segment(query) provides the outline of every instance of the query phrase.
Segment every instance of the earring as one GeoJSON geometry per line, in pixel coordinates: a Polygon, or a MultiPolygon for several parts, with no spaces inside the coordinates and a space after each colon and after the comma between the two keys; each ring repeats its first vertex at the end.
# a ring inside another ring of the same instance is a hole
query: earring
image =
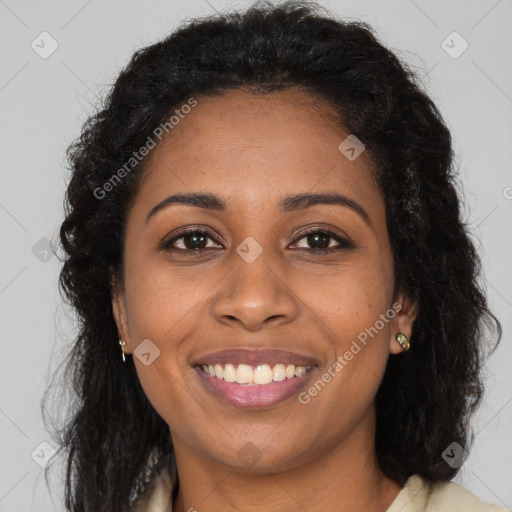
{"type": "Polygon", "coordinates": [[[126,345],[126,342],[122,340],[119,340],[119,344],[121,345],[122,355],[123,363],[125,363],[125,355],[123,347],[124,346],[126,345]]]}
{"type": "Polygon", "coordinates": [[[410,349],[410,344],[408,339],[406,335],[402,333],[400,333],[396,335],[396,340],[405,351],[406,349],[406,351],[410,349]]]}

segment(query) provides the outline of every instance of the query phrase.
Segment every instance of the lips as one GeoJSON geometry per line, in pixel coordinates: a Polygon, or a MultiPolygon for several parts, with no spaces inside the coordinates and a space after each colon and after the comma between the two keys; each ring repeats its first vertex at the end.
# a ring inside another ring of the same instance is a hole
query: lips
{"type": "Polygon", "coordinates": [[[298,393],[306,386],[318,369],[321,362],[315,357],[273,348],[263,348],[259,349],[229,349],[203,355],[196,358],[192,363],[200,382],[209,393],[234,407],[248,409],[258,409],[271,407],[291,398],[298,393]],[[221,375],[219,379],[213,371],[211,375],[203,370],[207,366],[213,370],[216,365],[218,371],[225,370],[227,365],[232,369],[234,365],[248,365],[243,369],[252,374],[251,367],[260,369],[264,366],[274,367],[301,368],[301,372],[281,378],[277,382],[273,380],[267,383],[268,379],[263,379],[263,383],[252,385],[232,381],[233,379],[226,380],[226,375],[221,375]]]}
{"type": "Polygon", "coordinates": [[[192,366],[223,364],[227,363],[236,364],[244,364],[252,366],[263,364],[267,364],[271,366],[278,364],[301,366],[317,366],[321,363],[317,358],[279,349],[271,348],[263,348],[259,349],[228,349],[199,356],[192,362],[192,366]]]}

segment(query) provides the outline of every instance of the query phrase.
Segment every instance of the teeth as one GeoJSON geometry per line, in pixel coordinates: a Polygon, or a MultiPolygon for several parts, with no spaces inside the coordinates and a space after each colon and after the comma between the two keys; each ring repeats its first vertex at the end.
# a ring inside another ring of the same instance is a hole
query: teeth
{"type": "Polygon", "coordinates": [[[289,379],[289,378],[293,378],[295,375],[295,366],[293,365],[287,365],[285,371],[285,377],[289,379]]]}
{"type": "Polygon", "coordinates": [[[261,365],[257,365],[253,373],[253,379],[255,384],[263,385],[272,382],[273,378],[272,377],[272,370],[268,364],[261,365]]]}
{"type": "Polygon", "coordinates": [[[297,366],[295,369],[295,376],[298,377],[299,377],[305,374],[307,370],[306,369],[305,367],[297,366]]]}
{"type": "Polygon", "coordinates": [[[235,382],[236,380],[236,371],[233,365],[231,364],[226,364],[224,368],[224,370],[223,377],[225,381],[230,382],[235,382]]]}
{"type": "Polygon", "coordinates": [[[272,379],[275,381],[282,381],[286,379],[286,366],[283,364],[276,364],[273,368],[272,375],[272,379]]]}
{"type": "Polygon", "coordinates": [[[201,365],[204,372],[211,376],[230,382],[236,382],[242,385],[263,385],[271,383],[273,381],[277,382],[305,375],[312,366],[301,366],[277,364],[272,367],[267,364],[256,365],[253,369],[250,365],[240,364],[237,366],[228,363],[224,365],[219,364],[211,365],[201,365]]]}
{"type": "Polygon", "coordinates": [[[239,364],[236,370],[236,381],[241,384],[250,384],[252,380],[253,374],[252,368],[250,366],[243,364],[239,364]]]}

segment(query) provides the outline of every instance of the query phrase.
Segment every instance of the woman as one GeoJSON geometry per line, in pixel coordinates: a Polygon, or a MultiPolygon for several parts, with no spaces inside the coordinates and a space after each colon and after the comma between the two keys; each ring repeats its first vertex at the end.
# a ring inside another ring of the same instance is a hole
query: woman
{"type": "Polygon", "coordinates": [[[403,62],[380,44],[367,24],[337,20],[314,4],[291,2],[279,6],[257,5],[245,12],[193,21],[160,42],[138,51],[118,78],[103,110],[88,121],[79,140],[68,150],[72,170],[61,237],[66,256],[59,283],[80,317],[80,330],[68,367],[76,394],[75,411],[58,442],[68,453],[65,505],[71,511],[313,510],[334,511],[504,511],[502,507],[485,504],[464,488],[449,482],[461,466],[470,442],[468,421],[482,395],[481,367],[486,329],[498,340],[502,332],[478,283],[479,259],[461,219],[455,185],[450,134],[439,113],[403,62]]]}

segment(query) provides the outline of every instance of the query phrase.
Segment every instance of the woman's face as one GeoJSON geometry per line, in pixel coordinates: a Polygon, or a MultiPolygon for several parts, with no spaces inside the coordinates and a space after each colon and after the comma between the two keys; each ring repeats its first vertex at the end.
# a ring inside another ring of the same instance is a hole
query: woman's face
{"type": "Polygon", "coordinates": [[[349,135],[326,120],[321,111],[330,108],[293,89],[267,97],[233,90],[220,97],[197,97],[198,102],[151,154],[147,170],[127,219],[124,284],[115,288],[113,306],[119,333],[127,343],[125,352],[132,353],[138,376],[150,402],[169,426],[177,454],[188,453],[206,461],[259,470],[292,468],[338,448],[369,446],[374,434],[374,399],[390,353],[402,351],[394,337],[400,331],[410,336],[415,310],[401,294],[393,303],[393,261],[388,237],[383,199],[372,177],[367,151],[359,155],[339,144],[349,135]],[[176,194],[216,196],[205,203],[161,202],[176,194]],[[327,204],[306,199],[309,195],[338,194],[341,202],[327,204]],[[266,382],[273,377],[272,383],[247,385],[228,381],[236,378],[266,382]],[[220,377],[205,374],[201,364],[217,366],[220,377]],[[293,376],[291,365],[311,367],[304,375],[293,376]],[[202,232],[194,235],[180,233],[185,228],[202,232]]]}

